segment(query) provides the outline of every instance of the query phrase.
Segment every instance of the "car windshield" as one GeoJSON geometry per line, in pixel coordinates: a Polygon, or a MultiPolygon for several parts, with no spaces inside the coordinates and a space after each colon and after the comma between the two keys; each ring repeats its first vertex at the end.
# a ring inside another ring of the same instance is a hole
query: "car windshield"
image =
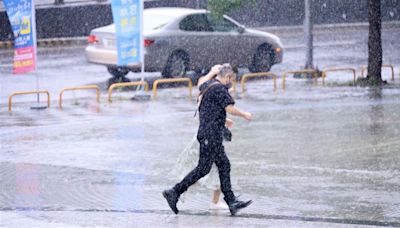
{"type": "Polygon", "coordinates": [[[168,15],[162,15],[144,11],[143,16],[144,16],[143,23],[144,30],[156,30],[161,28],[164,26],[174,18],[174,16],[168,15]]]}

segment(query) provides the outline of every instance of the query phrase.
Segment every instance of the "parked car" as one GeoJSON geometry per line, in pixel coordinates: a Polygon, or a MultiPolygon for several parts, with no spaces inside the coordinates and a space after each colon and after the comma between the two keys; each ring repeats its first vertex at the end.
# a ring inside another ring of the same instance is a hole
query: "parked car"
{"type": "MultiPolygon", "coordinates": [[[[248,67],[251,72],[266,72],[270,70],[271,66],[282,61],[283,53],[283,47],[279,38],[272,34],[265,32],[246,28],[225,14],[222,19],[215,19],[208,11],[200,9],[176,8],[146,8],[143,13],[144,54],[145,64],[144,68],[146,72],[161,72],[163,77],[183,77],[189,69],[198,72],[209,69],[217,63],[229,63],[238,67],[248,67]]],[[[89,43],[86,49],[86,57],[89,62],[107,66],[109,72],[115,77],[123,77],[130,71],[137,72],[141,70],[141,65],[117,66],[117,54],[116,47],[115,26],[113,24],[92,30],[88,39],[89,43]]]]}

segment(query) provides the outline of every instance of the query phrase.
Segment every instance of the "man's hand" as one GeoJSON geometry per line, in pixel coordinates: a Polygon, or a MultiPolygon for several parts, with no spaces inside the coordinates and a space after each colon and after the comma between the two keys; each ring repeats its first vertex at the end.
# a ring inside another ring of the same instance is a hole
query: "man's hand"
{"type": "Polygon", "coordinates": [[[222,65],[218,64],[216,65],[214,65],[211,69],[209,73],[210,74],[214,75],[212,76],[219,74],[220,72],[220,68],[221,70],[222,65]]]}
{"type": "Polygon", "coordinates": [[[214,65],[211,69],[208,74],[204,76],[199,78],[197,86],[199,87],[204,83],[210,80],[216,76],[218,73],[219,75],[220,69],[222,65],[217,64],[219,65],[214,65]]]}
{"type": "Polygon", "coordinates": [[[234,122],[234,121],[228,118],[226,118],[225,125],[226,127],[230,129],[233,128],[234,122]]]}
{"type": "Polygon", "coordinates": [[[252,120],[252,114],[249,112],[243,112],[243,117],[247,120],[249,121],[252,120]]]}

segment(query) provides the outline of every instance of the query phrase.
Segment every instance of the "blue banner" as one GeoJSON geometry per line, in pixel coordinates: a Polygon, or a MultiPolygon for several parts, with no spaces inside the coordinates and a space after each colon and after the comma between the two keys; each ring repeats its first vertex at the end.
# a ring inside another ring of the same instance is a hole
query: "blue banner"
{"type": "Polygon", "coordinates": [[[23,73],[35,70],[36,68],[36,33],[35,14],[35,10],[33,0],[4,0],[5,8],[13,31],[14,39],[14,48],[15,46],[14,58],[13,73],[23,73]]]}
{"type": "Polygon", "coordinates": [[[112,11],[116,32],[116,40],[118,55],[118,65],[123,66],[141,63],[142,47],[141,37],[142,35],[142,31],[141,27],[142,21],[141,14],[142,16],[142,0],[112,0],[112,11]]]}

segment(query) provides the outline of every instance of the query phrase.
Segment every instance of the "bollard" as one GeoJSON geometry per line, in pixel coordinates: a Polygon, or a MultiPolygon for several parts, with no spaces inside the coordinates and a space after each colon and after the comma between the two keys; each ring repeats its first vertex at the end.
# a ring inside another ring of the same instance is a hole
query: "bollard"
{"type": "Polygon", "coordinates": [[[353,82],[355,85],[356,81],[356,70],[353,68],[329,68],[331,69],[326,69],[322,71],[322,80],[324,85],[325,81],[325,77],[327,76],[327,72],[331,72],[346,71],[351,71],[353,74],[353,82]]]}
{"type": "Polygon", "coordinates": [[[74,87],[66,88],[62,89],[59,96],[59,108],[62,109],[62,100],[63,94],[65,91],[82,90],[92,89],[96,90],[96,99],[99,104],[100,100],[100,88],[98,86],[94,85],[89,85],[87,86],[74,87]]]}
{"type": "Polygon", "coordinates": [[[11,112],[12,110],[12,97],[18,95],[35,94],[45,93],[46,94],[48,99],[47,100],[48,109],[50,106],[50,95],[48,91],[44,90],[40,91],[31,91],[17,92],[13,93],[9,96],[8,103],[8,111],[11,112]]]}
{"type": "Polygon", "coordinates": [[[315,79],[319,78],[318,77],[318,71],[313,69],[303,69],[305,70],[300,70],[288,71],[284,72],[282,78],[282,88],[285,89],[285,85],[286,77],[287,74],[306,73],[310,73],[313,74],[315,79]]]}
{"type": "Polygon", "coordinates": [[[192,82],[190,78],[171,78],[169,79],[159,79],[154,81],[153,86],[153,97],[156,98],[157,96],[157,88],[158,84],[174,83],[179,82],[188,82],[189,93],[189,97],[192,97],[192,82]]]}
{"type": "Polygon", "coordinates": [[[245,92],[245,83],[249,78],[262,77],[270,76],[273,77],[274,83],[274,89],[275,91],[277,87],[276,84],[277,77],[274,73],[268,72],[262,72],[258,73],[244,74],[241,79],[242,94],[243,93],[245,92]]]}
{"type": "Polygon", "coordinates": [[[140,85],[144,86],[144,90],[147,91],[148,91],[148,87],[149,87],[147,82],[143,81],[138,81],[136,82],[131,82],[119,83],[115,83],[110,86],[108,90],[108,101],[111,102],[112,102],[112,92],[115,88],[119,88],[131,86],[140,86],[140,85]]]}

